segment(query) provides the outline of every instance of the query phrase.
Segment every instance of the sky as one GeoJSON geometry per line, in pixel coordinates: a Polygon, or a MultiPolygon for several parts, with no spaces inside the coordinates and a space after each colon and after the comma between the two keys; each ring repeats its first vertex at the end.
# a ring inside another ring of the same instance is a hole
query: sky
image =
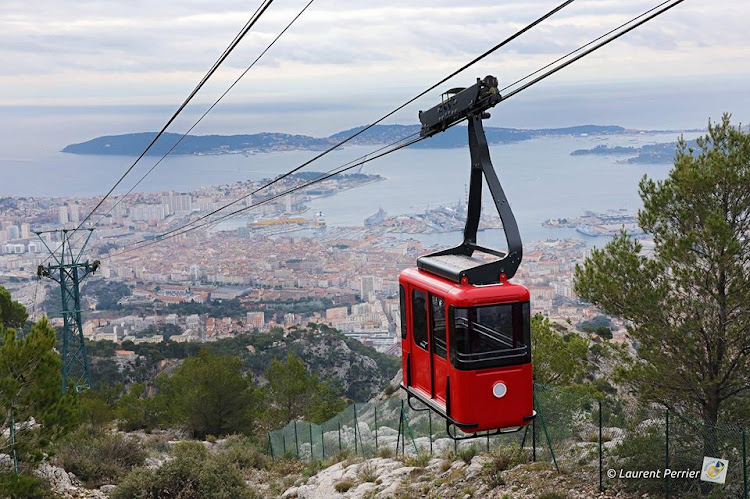
{"type": "MultiPolygon", "coordinates": [[[[23,133],[39,127],[62,143],[102,135],[158,129],[183,100],[259,5],[259,0],[149,0],[115,1],[3,0],[0,11],[0,112],[6,116],[0,133],[23,133]]],[[[194,133],[245,133],[279,131],[322,136],[375,120],[559,3],[545,0],[400,0],[317,0],[194,133]]],[[[750,121],[750,99],[746,90],[750,69],[750,3],[746,0],[685,1],[674,9],[503,104],[493,114],[491,125],[523,127],[567,126],[587,123],[616,124],[634,128],[684,129],[705,126],[707,119],[728,111],[744,122],[750,121]]],[[[469,85],[478,77],[491,73],[508,84],[659,3],[655,0],[577,0],[555,16],[449,82],[444,88],[469,85]]],[[[308,1],[304,0],[276,0],[170,131],[184,131],[228,86],[308,1]]],[[[417,123],[417,111],[438,103],[439,90],[388,120],[392,123],[417,123]]]]}

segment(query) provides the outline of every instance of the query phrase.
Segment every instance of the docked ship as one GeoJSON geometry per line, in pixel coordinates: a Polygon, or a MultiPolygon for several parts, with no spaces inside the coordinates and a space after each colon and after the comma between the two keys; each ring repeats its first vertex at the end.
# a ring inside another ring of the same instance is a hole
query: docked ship
{"type": "Polygon", "coordinates": [[[314,222],[317,227],[325,228],[326,226],[326,220],[321,210],[320,212],[316,213],[315,217],[314,218],[314,222]]]}
{"type": "Polygon", "coordinates": [[[378,225],[385,221],[387,214],[381,206],[378,212],[366,218],[364,222],[364,226],[371,226],[378,225]]]}
{"type": "Polygon", "coordinates": [[[576,231],[584,235],[591,237],[595,237],[599,236],[604,235],[600,229],[592,225],[583,223],[576,226],[576,231]]]}

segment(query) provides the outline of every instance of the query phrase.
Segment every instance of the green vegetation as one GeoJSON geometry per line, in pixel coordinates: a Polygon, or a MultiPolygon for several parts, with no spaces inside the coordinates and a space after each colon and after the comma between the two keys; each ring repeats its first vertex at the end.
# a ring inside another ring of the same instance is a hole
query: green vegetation
{"type": "MultiPolygon", "coordinates": [[[[138,361],[127,365],[121,372],[112,359],[117,345],[109,341],[87,342],[91,360],[92,378],[96,386],[128,385],[134,383],[153,384],[155,378],[161,370],[160,363],[167,359],[181,360],[197,356],[202,348],[213,354],[234,357],[240,360],[243,371],[249,371],[257,379],[264,377],[274,360],[284,361],[291,352],[304,360],[309,372],[318,373],[331,372],[347,363],[352,365],[345,379],[338,380],[346,397],[358,401],[367,400],[382,389],[400,368],[400,359],[383,354],[324,325],[310,324],[305,328],[293,330],[285,336],[281,328],[262,333],[246,334],[207,343],[180,343],[172,342],[135,344],[128,341],[122,343],[120,348],[134,351],[139,357],[138,361]],[[375,361],[370,369],[362,365],[362,357],[369,357],[375,361]],[[347,347],[341,349],[341,342],[347,347]]],[[[331,380],[331,389],[335,389],[336,382],[331,380]]]]}
{"type": "Polygon", "coordinates": [[[87,296],[96,300],[96,306],[97,310],[115,310],[123,308],[117,302],[125,296],[129,296],[133,293],[129,286],[123,283],[115,281],[102,279],[93,279],[87,287],[86,292],[87,296]]]}
{"type": "Polygon", "coordinates": [[[334,489],[339,493],[344,493],[357,485],[353,480],[349,479],[343,479],[334,483],[334,489]]]}
{"type": "Polygon", "coordinates": [[[20,339],[13,328],[0,328],[4,340],[0,348],[0,428],[9,428],[13,423],[25,429],[17,432],[16,445],[12,446],[10,440],[0,441],[0,452],[10,454],[13,449],[22,463],[38,462],[45,451],[49,449],[53,441],[70,431],[79,423],[75,397],[71,395],[63,396],[61,392],[62,375],[59,356],[53,349],[56,335],[45,319],[33,325],[29,333],[20,339]],[[32,418],[37,424],[31,427],[27,424],[32,418]]]}
{"type": "Polygon", "coordinates": [[[183,442],[175,447],[172,453],[174,457],[155,470],[144,468],[136,468],[126,476],[111,495],[112,499],[151,498],[171,497],[188,498],[225,499],[233,498],[242,499],[252,499],[259,497],[245,482],[240,468],[222,453],[212,454],[199,442],[183,442]]]}
{"type": "Polygon", "coordinates": [[[588,341],[573,332],[562,336],[555,331],[548,319],[538,315],[532,318],[532,357],[534,364],[534,378],[536,383],[564,386],[576,382],[580,383],[587,367],[588,341]]]}
{"type": "Polygon", "coordinates": [[[255,417],[259,410],[260,393],[253,385],[252,380],[243,375],[240,360],[232,357],[214,355],[205,349],[200,351],[197,357],[189,358],[170,376],[161,376],[157,385],[164,399],[165,415],[167,419],[191,432],[195,437],[204,438],[208,435],[218,436],[233,433],[251,433],[255,417]]]}
{"type": "Polygon", "coordinates": [[[23,327],[28,317],[28,315],[23,305],[16,301],[12,300],[10,293],[4,288],[0,286],[0,328],[17,329],[23,327]]]}
{"type": "Polygon", "coordinates": [[[613,325],[611,319],[603,315],[597,315],[591,319],[581,322],[578,326],[578,330],[591,334],[594,333],[605,339],[612,339],[613,335],[612,334],[613,325]]]}
{"type": "Polygon", "coordinates": [[[237,298],[228,300],[210,300],[204,303],[191,302],[171,304],[166,307],[167,313],[176,313],[181,315],[206,314],[210,317],[218,318],[223,317],[234,317],[241,316],[250,311],[262,311],[266,313],[268,319],[275,318],[282,321],[285,313],[293,313],[306,315],[316,312],[323,313],[326,309],[334,306],[334,301],[326,297],[320,298],[306,297],[298,300],[274,301],[244,302],[237,298]]]}
{"type": "Polygon", "coordinates": [[[54,494],[50,491],[46,483],[40,478],[26,474],[0,473],[0,491],[2,491],[3,498],[16,499],[40,499],[55,498],[54,494]]]}
{"type": "Polygon", "coordinates": [[[284,424],[295,419],[305,419],[317,423],[321,423],[332,417],[342,410],[347,406],[347,402],[341,398],[340,391],[329,381],[320,381],[317,375],[309,373],[303,361],[297,355],[289,354],[285,363],[274,359],[266,374],[269,383],[267,391],[269,404],[268,413],[270,419],[280,424],[284,424]]]}
{"type": "MultiPolygon", "coordinates": [[[[750,325],[747,305],[750,301],[750,276],[747,271],[750,239],[750,135],[731,125],[729,116],[725,115],[719,123],[709,123],[709,133],[698,140],[695,152],[682,139],[678,144],[674,168],[664,181],[655,181],[645,178],[640,182],[640,194],[645,207],[639,214],[639,226],[654,238],[655,248],[651,257],[643,256],[641,244],[623,232],[603,249],[594,250],[584,264],[576,269],[575,288],[577,293],[610,315],[621,317],[629,322],[629,335],[636,342],[638,359],[621,371],[622,379],[633,387],[643,401],[653,401],[700,416],[709,429],[721,418],[747,417],[730,411],[744,406],[750,392],[750,351],[747,347],[747,335],[750,325]]],[[[704,439],[704,455],[712,455],[716,440],[707,430],[704,439]]]]}
{"type": "Polygon", "coordinates": [[[109,483],[115,483],[134,467],[143,465],[146,455],[141,443],[133,438],[127,437],[120,434],[107,432],[86,426],[82,426],[75,432],[67,436],[58,448],[56,459],[65,470],[73,473],[89,487],[97,487],[109,483]]]}
{"type": "Polygon", "coordinates": [[[29,475],[33,468],[53,446],[56,441],[78,426],[78,414],[74,395],[63,396],[61,392],[62,376],[59,356],[53,349],[55,342],[55,332],[44,319],[33,325],[30,332],[23,337],[18,336],[15,328],[22,327],[28,318],[25,308],[19,303],[12,300],[8,291],[0,286],[0,336],[2,340],[0,347],[0,431],[0,453],[8,455],[18,463],[19,475],[8,476],[8,470],[0,470],[0,488],[12,497],[44,497],[39,480],[29,475]],[[15,428],[15,444],[10,436],[10,428],[15,428]]]}

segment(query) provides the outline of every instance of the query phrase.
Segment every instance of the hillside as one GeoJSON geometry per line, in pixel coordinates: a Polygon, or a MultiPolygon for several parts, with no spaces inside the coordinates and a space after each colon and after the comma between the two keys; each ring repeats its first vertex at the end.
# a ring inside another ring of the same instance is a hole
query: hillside
{"type": "MultiPolygon", "coordinates": [[[[174,148],[173,154],[215,155],[220,154],[248,154],[290,150],[322,150],[332,146],[364,128],[360,126],[325,137],[319,138],[309,136],[267,132],[255,134],[229,135],[188,135],[174,148]]],[[[127,134],[98,137],[87,141],[66,146],[61,152],[74,154],[95,155],[138,155],[156,135],[154,131],[127,134]]],[[[536,129],[521,129],[490,127],[485,128],[488,140],[492,144],[519,142],[545,136],[617,134],[627,132],[624,128],[617,126],[584,125],[564,128],[536,129]]],[[[349,145],[377,145],[390,143],[419,132],[419,125],[377,125],[350,141],[349,145]]],[[[420,143],[415,147],[430,148],[453,148],[466,146],[466,127],[457,126],[420,143]]],[[[165,133],[149,151],[148,155],[163,155],[178,143],[181,134],[165,133]]]]}
{"type": "Polygon", "coordinates": [[[289,353],[294,353],[304,360],[310,372],[335,381],[343,390],[345,396],[351,400],[360,401],[366,400],[382,390],[400,367],[400,359],[382,354],[324,325],[293,330],[286,337],[280,330],[241,336],[204,343],[141,343],[123,342],[120,348],[133,351],[139,356],[136,360],[122,362],[115,358],[115,344],[105,341],[87,343],[91,358],[93,383],[111,387],[119,382],[126,385],[136,382],[151,382],[162,372],[172,369],[184,359],[196,355],[202,347],[214,353],[233,356],[241,359],[245,370],[250,371],[261,384],[266,383],[265,374],[273,359],[284,360],[289,353]]]}

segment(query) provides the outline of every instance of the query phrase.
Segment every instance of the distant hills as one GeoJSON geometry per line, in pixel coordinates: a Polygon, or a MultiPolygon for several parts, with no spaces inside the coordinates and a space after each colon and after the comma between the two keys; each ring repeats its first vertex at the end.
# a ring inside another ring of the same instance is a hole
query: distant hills
{"type": "MultiPolygon", "coordinates": [[[[248,154],[290,150],[322,150],[332,146],[365,127],[357,127],[322,138],[269,132],[255,134],[233,135],[188,135],[175,148],[172,154],[214,155],[219,154],[248,154]]],[[[61,152],[89,155],[118,155],[135,156],[141,153],[156,134],[154,131],[99,137],[80,143],[67,145],[61,152]]],[[[524,129],[484,127],[490,144],[513,143],[546,136],[608,135],[627,132],[623,127],[613,126],[584,125],[564,128],[524,129]]],[[[350,141],[350,145],[378,145],[390,143],[419,132],[419,125],[377,125],[350,141]]],[[[458,126],[412,146],[424,148],[457,148],[467,146],[467,128],[458,126]]],[[[148,154],[154,156],[163,155],[179,141],[181,134],[165,133],[150,150],[148,154]]]]}
{"type": "MultiPolygon", "coordinates": [[[[673,163],[675,156],[677,142],[671,142],[667,143],[649,144],[638,147],[630,146],[613,146],[599,145],[593,148],[576,150],[571,153],[572,156],[595,155],[612,156],[614,155],[631,156],[624,161],[630,164],[652,164],[673,163]]],[[[688,147],[692,148],[696,148],[696,140],[688,141],[688,147]]]]}

